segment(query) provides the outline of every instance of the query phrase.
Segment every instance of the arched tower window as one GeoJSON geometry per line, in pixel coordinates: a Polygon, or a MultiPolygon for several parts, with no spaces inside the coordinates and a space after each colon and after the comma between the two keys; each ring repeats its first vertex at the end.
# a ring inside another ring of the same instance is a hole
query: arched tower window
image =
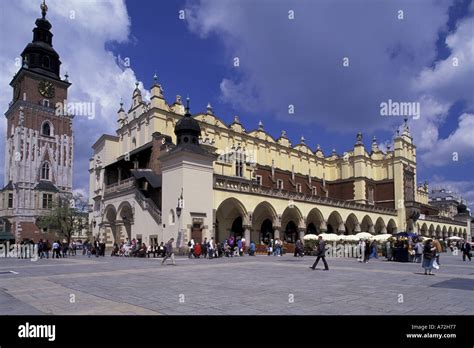
{"type": "Polygon", "coordinates": [[[45,162],[43,164],[41,168],[41,179],[44,180],[50,180],[49,171],[50,173],[49,163],[45,162]]]}
{"type": "Polygon", "coordinates": [[[41,133],[42,135],[47,136],[51,136],[51,126],[49,122],[44,122],[42,126],[41,133]]]}
{"type": "Polygon", "coordinates": [[[137,138],[133,137],[132,142],[132,147],[135,148],[136,148],[137,142],[136,143],[136,139],[137,138]]]}
{"type": "Polygon", "coordinates": [[[50,58],[47,56],[43,56],[43,60],[42,63],[43,67],[48,68],[50,68],[50,58]]]}

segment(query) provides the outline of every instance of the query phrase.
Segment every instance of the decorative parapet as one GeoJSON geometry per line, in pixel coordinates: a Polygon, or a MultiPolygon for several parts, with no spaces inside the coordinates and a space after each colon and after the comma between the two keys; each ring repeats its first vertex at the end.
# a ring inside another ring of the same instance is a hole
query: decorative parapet
{"type": "Polygon", "coordinates": [[[311,195],[307,195],[303,193],[292,192],[271,188],[265,188],[250,180],[241,178],[231,177],[214,174],[214,188],[221,190],[238,192],[259,195],[276,198],[324,205],[362,211],[386,214],[396,216],[398,212],[394,209],[372,206],[354,202],[311,195]]]}
{"type": "Polygon", "coordinates": [[[465,222],[465,223],[461,221],[455,220],[449,218],[445,218],[436,216],[431,216],[427,215],[423,218],[425,219],[421,219],[418,221],[426,221],[442,223],[447,224],[456,225],[464,227],[467,227],[467,222],[465,222]]]}
{"type": "Polygon", "coordinates": [[[106,185],[104,194],[107,195],[119,192],[125,191],[127,190],[135,187],[135,179],[134,177],[123,180],[120,181],[120,182],[108,185],[106,185]]]}

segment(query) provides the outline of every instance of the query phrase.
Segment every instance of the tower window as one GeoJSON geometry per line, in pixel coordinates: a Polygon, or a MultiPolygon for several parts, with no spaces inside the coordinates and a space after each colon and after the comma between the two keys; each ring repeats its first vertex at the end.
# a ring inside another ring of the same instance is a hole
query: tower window
{"type": "Polygon", "coordinates": [[[136,139],[135,136],[132,140],[132,147],[135,148],[136,148],[136,144],[137,146],[136,141],[136,139]]]}
{"type": "Polygon", "coordinates": [[[50,68],[50,58],[47,56],[43,56],[43,60],[42,63],[43,67],[48,68],[50,68]]]}
{"type": "Polygon", "coordinates": [[[13,208],[13,193],[9,193],[8,196],[8,208],[13,208]]]}
{"type": "Polygon", "coordinates": [[[313,186],[312,189],[312,195],[317,195],[317,190],[316,186],[313,186]]]}
{"type": "Polygon", "coordinates": [[[49,107],[50,105],[49,100],[45,99],[42,101],[43,106],[45,107],[49,107]]]}
{"type": "Polygon", "coordinates": [[[41,179],[44,180],[49,180],[50,176],[49,175],[50,168],[48,163],[44,163],[41,168],[41,179]]]}
{"type": "Polygon", "coordinates": [[[45,136],[51,136],[51,127],[49,123],[50,122],[45,122],[42,127],[42,129],[41,134],[45,136]]]}
{"type": "Polygon", "coordinates": [[[262,176],[260,175],[256,175],[256,178],[257,184],[261,186],[262,184],[262,176]]]}
{"type": "Polygon", "coordinates": [[[42,208],[45,209],[52,209],[52,201],[53,197],[52,194],[43,194],[42,201],[42,208]]]}

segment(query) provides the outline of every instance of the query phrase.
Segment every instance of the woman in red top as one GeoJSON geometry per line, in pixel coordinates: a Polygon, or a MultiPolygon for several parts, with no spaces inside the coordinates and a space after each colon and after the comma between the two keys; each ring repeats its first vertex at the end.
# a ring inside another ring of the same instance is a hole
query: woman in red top
{"type": "Polygon", "coordinates": [[[196,243],[194,247],[194,256],[197,258],[199,258],[201,254],[201,245],[200,243],[196,243]]]}

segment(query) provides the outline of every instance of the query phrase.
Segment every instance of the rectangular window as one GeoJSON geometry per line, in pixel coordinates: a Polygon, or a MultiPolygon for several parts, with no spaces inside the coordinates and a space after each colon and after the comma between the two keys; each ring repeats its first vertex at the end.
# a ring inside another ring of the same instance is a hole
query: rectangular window
{"type": "Polygon", "coordinates": [[[374,202],[374,189],[373,187],[369,187],[368,190],[368,200],[369,204],[373,204],[374,202]]]}
{"type": "Polygon", "coordinates": [[[256,178],[256,180],[257,184],[261,186],[262,184],[262,177],[261,175],[257,175],[256,178]]]}
{"type": "Polygon", "coordinates": [[[303,192],[302,191],[302,185],[299,183],[297,183],[296,186],[296,191],[299,193],[303,192]]]}
{"type": "Polygon", "coordinates": [[[315,196],[317,195],[317,190],[316,186],[313,186],[312,189],[312,195],[316,195],[315,196]]]}
{"type": "Polygon", "coordinates": [[[243,177],[243,162],[240,160],[239,160],[235,162],[236,170],[236,176],[241,177],[243,177]]]}
{"type": "Polygon", "coordinates": [[[283,184],[283,180],[279,179],[277,181],[277,188],[281,190],[284,188],[283,184]]]}
{"type": "Polygon", "coordinates": [[[8,208],[13,208],[13,193],[9,193],[8,198],[8,208]]]}
{"type": "Polygon", "coordinates": [[[53,195],[51,194],[43,194],[42,208],[45,209],[52,209],[52,203],[53,195]]]}

